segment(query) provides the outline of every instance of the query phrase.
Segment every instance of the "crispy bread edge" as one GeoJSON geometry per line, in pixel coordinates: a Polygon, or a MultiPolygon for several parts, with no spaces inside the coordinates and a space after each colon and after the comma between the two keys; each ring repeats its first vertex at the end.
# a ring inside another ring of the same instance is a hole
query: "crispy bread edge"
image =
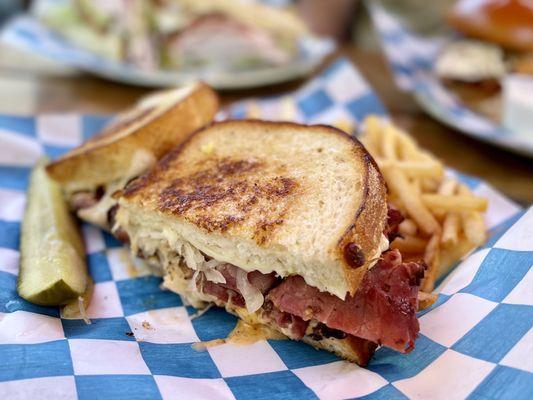
{"type": "Polygon", "coordinates": [[[67,154],[47,166],[47,172],[55,180],[64,185],[68,183],[79,182],[89,187],[107,183],[121,177],[124,172],[129,166],[132,157],[135,151],[141,149],[149,151],[158,159],[174,147],[182,143],[189,135],[212,121],[219,108],[219,100],[217,95],[207,84],[199,83],[192,93],[172,106],[172,107],[136,129],[128,135],[111,143],[93,147],[81,152],[71,155],[67,154]]]}
{"type": "Polygon", "coordinates": [[[352,296],[357,290],[366,272],[380,254],[371,254],[378,249],[387,220],[387,189],[384,179],[379,170],[376,163],[361,143],[354,138],[351,138],[358,143],[363,152],[362,156],[366,167],[364,189],[365,193],[364,198],[354,218],[354,222],[346,231],[338,243],[337,250],[342,259],[346,277],[352,296]],[[346,249],[351,243],[355,244],[361,250],[364,255],[364,264],[359,267],[353,268],[346,258],[346,249]]]}

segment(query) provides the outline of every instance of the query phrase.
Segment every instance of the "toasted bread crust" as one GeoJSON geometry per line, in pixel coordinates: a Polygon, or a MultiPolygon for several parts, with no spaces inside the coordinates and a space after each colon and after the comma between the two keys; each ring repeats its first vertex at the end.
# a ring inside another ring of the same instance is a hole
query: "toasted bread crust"
{"type": "Polygon", "coordinates": [[[226,234],[253,239],[259,247],[278,243],[280,232],[284,232],[286,218],[290,219],[291,208],[306,208],[299,203],[306,190],[320,190],[320,183],[314,182],[305,184],[301,176],[296,176],[290,168],[270,163],[263,165],[263,161],[246,159],[240,153],[236,159],[218,159],[207,156],[198,158],[197,165],[190,155],[202,142],[202,136],[208,137],[224,130],[272,130],[303,131],[318,135],[336,135],[347,143],[350,153],[345,155],[347,159],[353,157],[362,177],[363,198],[349,221],[344,219],[338,221],[344,228],[327,250],[330,254],[330,258],[341,264],[349,292],[353,294],[358,288],[365,273],[381,253],[380,246],[387,217],[386,188],[382,177],[373,160],[358,140],[337,129],[322,125],[308,126],[285,122],[270,122],[250,120],[219,122],[195,133],[179,147],[170,152],[151,172],[130,183],[123,192],[123,200],[168,216],[183,219],[209,233],[226,234]],[[363,260],[361,264],[356,266],[346,256],[346,248],[349,244],[361,251],[363,260]]]}
{"type": "Polygon", "coordinates": [[[312,346],[318,350],[323,350],[331,352],[344,359],[357,364],[363,367],[367,365],[374,353],[377,347],[377,344],[354,337],[349,337],[342,339],[330,338],[317,341],[307,335],[302,338],[302,341],[312,346]]]}
{"type": "Polygon", "coordinates": [[[119,123],[109,129],[105,130],[78,148],[69,152],[47,166],[47,172],[55,180],[64,185],[75,183],[77,187],[92,189],[98,186],[120,178],[129,167],[132,158],[135,151],[141,149],[152,153],[157,160],[188,137],[194,131],[211,122],[218,110],[219,102],[216,93],[207,85],[199,82],[188,95],[160,113],[153,115],[148,115],[153,108],[142,111],[136,117],[134,121],[127,121],[123,124],[119,123]],[[123,129],[131,129],[130,123],[139,125],[126,134],[112,141],[113,136],[119,136],[123,129]]]}
{"type": "Polygon", "coordinates": [[[353,265],[346,257],[346,249],[350,244],[354,244],[361,250],[364,255],[370,254],[376,247],[376,242],[381,239],[386,223],[387,208],[387,203],[386,198],[387,192],[384,180],[375,162],[367,151],[363,147],[357,140],[364,152],[363,157],[366,166],[365,175],[365,196],[351,226],[347,229],[345,233],[338,243],[338,250],[343,255],[346,277],[350,284],[350,294],[353,295],[359,286],[365,274],[369,267],[375,260],[366,258],[363,260],[364,264],[359,267],[353,265]]]}

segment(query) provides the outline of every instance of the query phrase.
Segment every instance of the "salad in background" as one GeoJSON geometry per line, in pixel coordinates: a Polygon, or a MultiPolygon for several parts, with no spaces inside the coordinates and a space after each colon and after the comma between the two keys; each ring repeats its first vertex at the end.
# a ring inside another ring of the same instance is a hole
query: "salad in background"
{"type": "Polygon", "coordinates": [[[306,26],[300,18],[288,9],[281,9],[258,3],[240,0],[229,1],[223,0],[72,0],[56,2],[36,9],[39,20],[70,42],[79,47],[114,61],[126,62],[142,70],[196,70],[200,69],[243,70],[286,65],[294,61],[299,55],[299,39],[308,33],[306,26]]]}

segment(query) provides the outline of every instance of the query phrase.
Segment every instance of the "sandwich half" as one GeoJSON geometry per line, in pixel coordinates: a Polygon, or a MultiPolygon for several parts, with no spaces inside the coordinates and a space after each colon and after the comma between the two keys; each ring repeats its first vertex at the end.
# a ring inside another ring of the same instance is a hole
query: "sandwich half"
{"type": "Polygon", "coordinates": [[[210,87],[202,83],[197,83],[177,89],[162,91],[141,99],[134,108],[120,114],[98,134],[80,146],[70,151],[47,166],[47,172],[51,177],[62,185],[70,207],[81,219],[107,229],[114,213],[116,201],[111,197],[114,192],[123,188],[129,181],[145,172],[155,165],[156,161],[174,147],[178,145],[193,132],[211,122],[218,110],[218,97],[210,87]]]}
{"type": "Polygon", "coordinates": [[[389,250],[389,238],[396,233],[401,216],[387,205],[385,184],[375,162],[359,142],[343,132],[328,126],[314,126],[249,120],[217,123],[197,132],[166,156],[148,173],[129,183],[119,196],[113,232],[130,243],[132,252],[162,270],[166,287],[182,296],[186,302],[196,307],[214,303],[251,324],[265,324],[292,339],[303,341],[362,365],[366,364],[377,347],[381,345],[403,352],[412,350],[419,328],[416,315],[418,288],[425,269],[422,263],[404,263],[398,250],[389,250]]]}

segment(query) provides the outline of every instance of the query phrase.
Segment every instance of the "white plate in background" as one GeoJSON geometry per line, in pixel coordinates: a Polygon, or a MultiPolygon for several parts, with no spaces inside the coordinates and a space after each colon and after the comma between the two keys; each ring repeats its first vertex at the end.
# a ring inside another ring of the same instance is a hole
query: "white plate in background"
{"type": "Polygon", "coordinates": [[[279,83],[306,76],[319,66],[325,57],[335,51],[335,43],[332,39],[319,38],[311,35],[302,37],[299,43],[300,51],[298,56],[291,63],[281,66],[260,68],[247,70],[200,70],[196,72],[184,71],[160,70],[148,71],[140,69],[130,64],[113,61],[75,46],[70,43],[31,16],[22,16],[8,22],[1,33],[0,38],[3,42],[16,47],[54,60],[107,79],[132,85],[150,87],[162,87],[180,85],[195,80],[201,80],[218,89],[236,89],[256,87],[279,83]]]}

